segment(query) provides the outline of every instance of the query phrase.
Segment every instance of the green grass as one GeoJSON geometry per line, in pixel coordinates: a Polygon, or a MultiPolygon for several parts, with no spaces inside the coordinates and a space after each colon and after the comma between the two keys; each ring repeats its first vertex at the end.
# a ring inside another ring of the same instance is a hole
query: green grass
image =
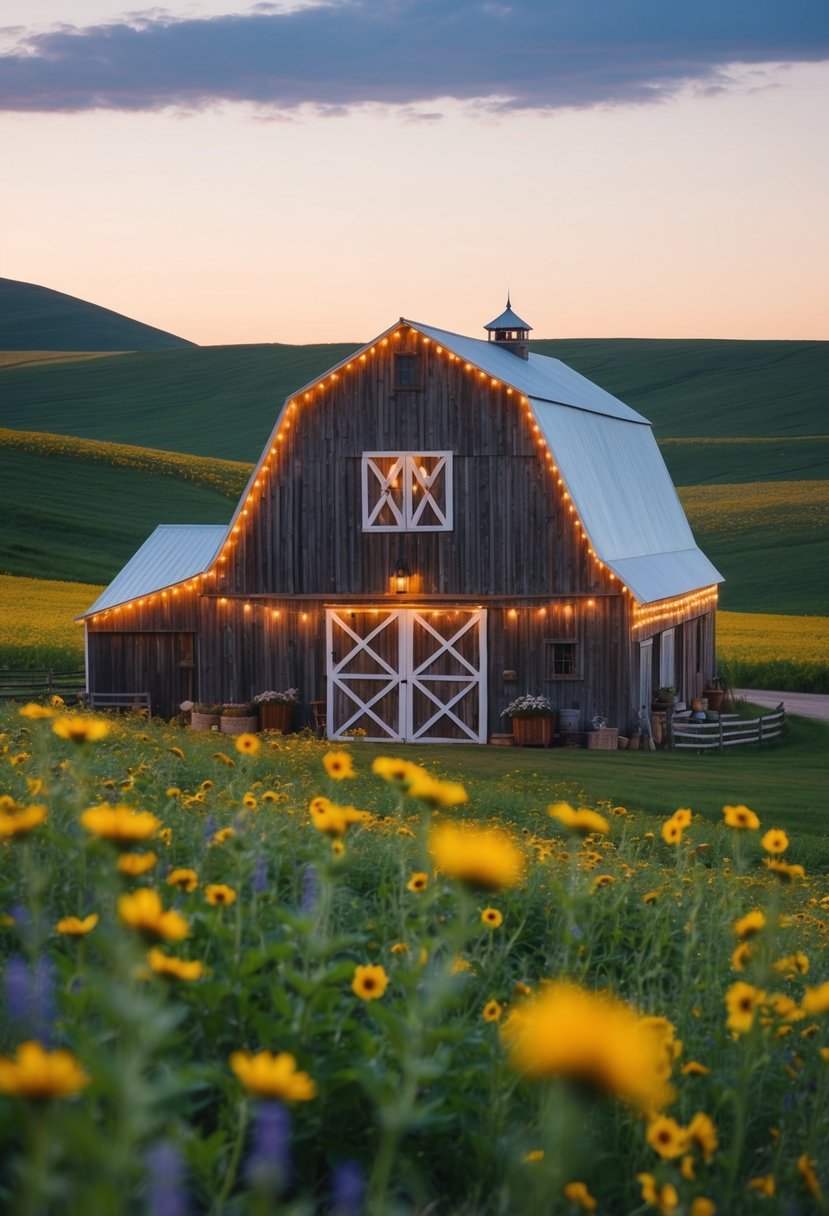
{"type": "Polygon", "coordinates": [[[95,583],[108,583],[159,523],[226,523],[232,514],[233,502],[219,493],[166,476],[157,476],[129,468],[88,465],[63,459],[0,449],[0,481],[3,485],[4,511],[0,543],[0,572],[95,583]]]}
{"type": "Polygon", "coordinates": [[[201,348],[129,355],[72,365],[13,368],[0,372],[4,402],[0,423],[6,426],[238,460],[257,460],[287,395],[353,351],[354,344],[304,346],[257,345],[201,348]]]}
{"type": "Polygon", "coordinates": [[[665,750],[598,752],[582,749],[495,748],[460,745],[456,747],[359,744],[356,755],[394,754],[421,763],[440,775],[466,781],[474,804],[483,803],[520,829],[529,810],[543,809],[544,790],[592,805],[604,799],[656,817],[666,817],[685,804],[714,823],[721,822],[723,804],[745,804],[755,810],[765,827],[782,827],[798,837],[798,859],[812,869],[829,870],[829,843],[824,822],[829,805],[829,724],[789,715],[784,739],[778,744],[741,747],[701,754],[665,750]]]}
{"type": "Polygon", "coordinates": [[[807,437],[742,438],[693,440],[689,439],[664,439],[658,445],[676,486],[746,483],[761,481],[781,481],[829,479],[829,435],[816,435],[807,437]]]}
{"type": "Polygon", "coordinates": [[[117,351],[126,350],[155,350],[191,345],[186,340],[94,304],[39,285],[8,279],[0,278],[0,349],[13,350],[117,351]]]}
{"type": "Polygon", "coordinates": [[[792,435],[824,434],[825,430],[825,386],[829,377],[829,342],[598,339],[590,340],[548,340],[532,343],[532,350],[558,357],[627,403],[652,421],[657,438],[792,435]]]}

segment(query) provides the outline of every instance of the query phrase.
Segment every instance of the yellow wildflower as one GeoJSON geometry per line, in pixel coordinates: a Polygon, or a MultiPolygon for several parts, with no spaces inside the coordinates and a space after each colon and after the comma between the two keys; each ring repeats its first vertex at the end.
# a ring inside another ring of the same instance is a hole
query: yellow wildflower
{"type": "Polygon", "coordinates": [[[667,1183],[660,1186],[652,1175],[648,1173],[637,1173],[637,1179],[640,1183],[643,1202],[655,1206],[661,1216],[673,1216],[679,1204],[678,1193],[672,1184],[667,1183]]]}
{"type": "Polygon", "coordinates": [[[762,1176],[758,1176],[749,1180],[748,1185],[749,1189],[754,1191],[766,1197],[774,1197],[776,1192],[776,1185],[773,1173],[762,1176]]]}
{"type": "Polygon", "coordinates": [[[728,1012],[727,1025],[734,1035],[746,1033],[753,1027],[755,1010],[765,999],[765,993],[742,981],[737,981],[728,988],[726,995],[726,1004],[728,1012]]]}
{"type": "Polygon", "coordinates": [[[240,754],[247,755],[256,755],[259,751],[261,746],[261,742],[257,735],[250,733],[240,733],[235,740],[235,748],[240,754]]]}
{"type": "Polygon", "coordinates": [[[653,1028],[630,1007],[607,993],[594,993],[567,981],[554,981],[544,986],[537,995],[513,1009],[503,1026],[502,1033],[513,1067],[531,1077],[565,1076],[603,1092],[615,1094],[627,1102],[655,1109],[664,1105],[672,1094],[666,1080],[670,1070],[666,1054],[664,1038],[654,1034],[653,1028]]]}
{"type": "Polygon", "coordinates": [[[342,806],[332,802],[326,798],[317,795],[311,802],[309,806],[312,822],[315,828],[322,833],[334,836],[343,836],[351,825],[369,820],[371,816],[369,812],[360,811],[352,806],[342,806]]]}
{"type": "Polygon", "coordinates": [[[352,991],[363,1000],[368,1001],[382,997],[388,984],[388,977],[383,967],[379,965],[361,965],[356,967],[352,983],[352,991]]]}
{"type": "Polygon", "coordinates": [[[54,708],[52,707],[30,702],[18,709],[19,715],[30,720],[48,719],[54,716],[54,708]]]}
{"type": "Polygon", "coordinates": [[[564,1196],[568,1201],[577,1205],[584,1211],[589,1212],[594,1212],[597,1206],[597,1202],[590,1194],[586,1183],[579,1181],[574,1181],[566,1184],[563,1189],[564,1196]]]}
{"type": "Polygon", "coordinates": [[[646,1136],[648,1142],[655,1151],[664,1159],[671,1159],[681,1155],[685,1151],[687,1136],[682,1127],[672,1118],[668,1116],[662,1115],[651,1119],[648,1125],[646,1136]]]}
{"type": "Polygon", "coordinates": [[[765,859],[764,863],[770,872],[772,873],[783,882],[789,882],[795,878],[805,878],[805,872],[803,866],[799,864],[794,864],[786,863],[783,859],[769,857],[765,859]]]}
{"type": "Polygon", "coordinates": [[[723,812],[725,825],[732,828],[754,830],[759,829],[760,821],[757,815],[744,805],[727,805],[723,807],[723,812]]]}
{"type": "Polygon", "coordinates": [[[790,976],[801,975],[806,975],[809,971],[810,966],[808,956],[802,952],[796,952],[795,954],[779,959],[772,964],[774,970],[778,971],[790,976]]]}
{"type": "Polygon", "coordinates": [[[481,914],[481,923],[492,929],[500,927],[503,922],[503,914],[497,909],[489,907],[483,910],[481,914]]]}
{"type": "Polygon", "coordinates": [[[150,938],[173,940],[180,940],[188,936],[189,928],[187,920],[175,910],[164,910],[158,893],[153,889],[142,887],[130,894],[121,895],[118,902],[118,913],[121,920],[130,927],[150,938]]]}
{"type": "Polygon", "coordinates": [[[779,854],[785,852],[789,845],[789,838],[783,830],[779,829],[769,829],[761,839],[761,845],[766,852],[773,854],[779,854]]]}
{"type": "Polygon", "coordinates": [[[196,871],[190,868],[180,867],[172,870],[167,876],[166,881],[169,885],[174,886],[188,893],[192,892],[198,884],[198,876],[196,871]]]}
{"type": "Polygon", "coordinates": [[[468,795],[464,786],[456,782],[439,780],[424,772],[414,775],[409,781],[406,792],[409,796],[417,798],[431,806],[448,808],[468,801],[468,795]]]}
{"type": "Polygon", "coordinates": [[[95,742],[106,738],[111,728],[109,723],[103,719],[78,715],[64,715],[54,718],[52,729],[55,735],[62,739],[74,742],[95,742]]]}
{"type": "Polygon", "coordinates": [[[812,1016],[826,1013],[829,1009],[829,980],[814,988],[806,988],[802,1000],[802,1008],[807,1015],[812,1016]]]}
{"type": "Polygon", "coordinates": [[[608,821],[604,817],[588,808],[581,808],[576,810],[566,802],[558,802],[547,806],[548,814],[561,823],[569,830],[578,835],[585,836],[592,833],[607,834],[610,830],[608,821]]]}
{"type": "Polygon", "coordinates": [[[46,820],[47,816],[47,809],[45,805],[35,804],[23,807],[12,802],[13,812],[0,811],[0,838],[27,834],[46,820]]]}
{"type": "Polygon", "coordinates": [[[273,1054],[269,1051],[262,1051],[254,1055],[244,1051],[235,1051],[230,1058],[230,1066],[246,1090],[261,1098],[278,1100],[289,1104],[313,1099],[317,1093],[315,1083],[308,1074],[297,1069],[295,1059],[290,1053],[284,1052],[273,1054]]]}
{"type": "Polygon", "coordinates": [[[681,1066],[681,1074],[687,1076],[706,1076],[710,1074],[710,1069],[697,1061],[691,1060],[681,1066]]]}
{"type": "Polygon", "coordinates": [[[234,903],[237,897],[236,891],[232,888],[224,884],[208,884],[204,889],[204,894],[207,902],[214,906],[219,906],[230,905],[234,903]]]}
{"type": "Polygon", "coordinates": [[[517,885],[522,877],[525,861],[523,853],[515,846],[507,833],[498,829],[479,829],[466,823],[456,824],[442,823],[432,829],[429,840],[429,847],[436,869],[451,878],[457,879],[479,889],[496,890],[517,885]]]}
{"type": "Polygon", "coordinates": [[[135,810],[126,804],[118,804],[114,806],[102,805],[92,807],[82,813],[81,824],[91,834],[101,839],[109,840],[119,847],[125,847],[151,837],[161,825],[161,820],[149,812],[135,810]]]}
{"type": "Polygon", "coordinates": [[[81,919],[74,916],[64,917],[56,923],[56,931],[62,935],[71,936],[83,936],[91,932],[98,923],[100,916],[96,913],[92,913],[81,919]]]}
{"type": "Polygon", "coordinates": [[[690,1211],[690,1216],[715,1216],[716,1210],[716,1204],[708,1198],[700,1195],[692,1200],[690,1211]]]}
{"type": "Polygon", "coordinates": [[[744,939],[754,935],[766,926],[766,918],[763,912],[759,909],[755,909],[747,914],[733,923],[733,928],[737,938],[744,939]]]}
{"type": "Polygon", "coordinates": [[[118,860],[117,867],[120,873],[132,877],[140,876],[150,871],[157,863],[157,855],[150,851],[145,853],[126,853],[121,855],[118,860]]]}
{"type": "Polygon", "coordinates": [[[151,968],[155,973],[163,976],[188,981],[196,981],[204,975],[204,965],[198,960],[190,961],[166,955],[159,948],[155,947],[149,951],[148,961],[151,968]]]}
{"type": "Polygon", "coordinates": [[[696,1147],[705,1161],[709,1161],[717,1150],[718,1140],[716,1128],[711,1118],[703,1112],[697,1112],[686,1128],[686,1135],[689,1143],[696,1147]]]}
{"type": "Polygon", "coordinates": [[[683,827],[673,818],[669,818],[662,826],[661,833],[663,840],[668,844],[673,845],[681,843],[683,839],[683,827]]]}
{"type": "Polygon", "coordinates": [[[335,780],[341,780],[356,777],[356,773],[353,767],[352,756],[348,751],[332,751],[326,753],[322,759],[329,777],[335,780]]]}
{"type": "Polygon", "coordinates": [[[482,1013],[483,1019],[488,1022],[496,1022],[501,1018],[503,1011],[502,1005],[497,1001],[493,999],[488,1002],[484,1007],[482,1013]]]}
{"type": "Polygon", "coordinates": [[[31,1040],[20,1044],[14,1058],[0,1057],[0,1092],[35,1100],[72,1096],[89,1084],[90,1079],[73,1056],[65,1050],[47,1051],[39,1042],[31,1040]]]}

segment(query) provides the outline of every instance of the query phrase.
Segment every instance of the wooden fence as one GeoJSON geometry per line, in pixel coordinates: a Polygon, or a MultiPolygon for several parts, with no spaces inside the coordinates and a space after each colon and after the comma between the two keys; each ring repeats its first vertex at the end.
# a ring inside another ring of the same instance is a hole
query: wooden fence
{"type": "Polygon", "coordinates": [[[781,737],[785,718],[785,712],[782,703],[774,710],[757,718],[741,719],[735,715],[721,715],[718,721],[695,722],[688,718],[673,718],[670,729],[670,745],[675,748],[705,750],[714,749],[723,750],[727,747],[738,745],[763,743],[781,737]]]}
{"type": "Polygon", "coordinates": [[[27,701],[57,695],[66,700],[75,701],[85,688],[85,674],[84,670],[68,672],[56,672],[51,669],[29,670],[10,670],[0,669],[0,700],[27,701]]]}

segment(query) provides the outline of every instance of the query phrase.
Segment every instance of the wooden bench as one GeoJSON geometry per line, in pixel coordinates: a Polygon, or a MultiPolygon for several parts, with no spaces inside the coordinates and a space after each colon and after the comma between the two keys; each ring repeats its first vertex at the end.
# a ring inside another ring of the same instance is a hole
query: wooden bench
{"type": "Polygon", "coordinates": [[[121,710],[137,712],[151,716],[151,702],[149,692],[92,692],[87,694],[85,699],[86,703],[91,709],[100,710],[121,710]]]}

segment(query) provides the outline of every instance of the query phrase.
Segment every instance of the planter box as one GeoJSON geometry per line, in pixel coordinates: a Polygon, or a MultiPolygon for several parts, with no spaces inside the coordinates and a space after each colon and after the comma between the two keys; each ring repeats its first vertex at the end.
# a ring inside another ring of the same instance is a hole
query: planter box
{"type": "Polygon", "coordinates": [[[259,716],[229,717],[223,715],[220,720],[220,726],[222,734],[235,735],[249,733],[256,733],[259,728],[259,716]]]}
{"type": "Polygon", "coordinates": [[[491,746],[507,746],[512,747],[515,741],[513,734],[503,732],[501,733],[492,733],[489,740],[491,746]]]}
{"type": "Polygon", "coordinates": [[[593,730],[587,733],[587,746],[588,750],[612,750],[614,751],[618,749],[618,735],[619,733],[617,728],[604,728],[599,730],[593,730]]]}
{"type": "Polygon", "coordinates": [[[290,732],[292,723],[294,705],[290,703],[276,702],[258,704],[258,717],[260,729],[278,731],[285,735],[290,732]]]}
{"type": "Polygon", "coordinates": [[[191,720],[190,725],[192,730],[199,731],[209,731],[220,728],[221,719],[221,715],[215,715],[199,713],[193,711],[191,715],[191,720]]]}
{"type": "Polygon", "coordinates": [[[533,717],[522,717],[517,715],[512,717],[512,727],[514,743],[518,746],[531,746],[550,747],[556,730],[556,715],[541,715],[533,717]]]}

